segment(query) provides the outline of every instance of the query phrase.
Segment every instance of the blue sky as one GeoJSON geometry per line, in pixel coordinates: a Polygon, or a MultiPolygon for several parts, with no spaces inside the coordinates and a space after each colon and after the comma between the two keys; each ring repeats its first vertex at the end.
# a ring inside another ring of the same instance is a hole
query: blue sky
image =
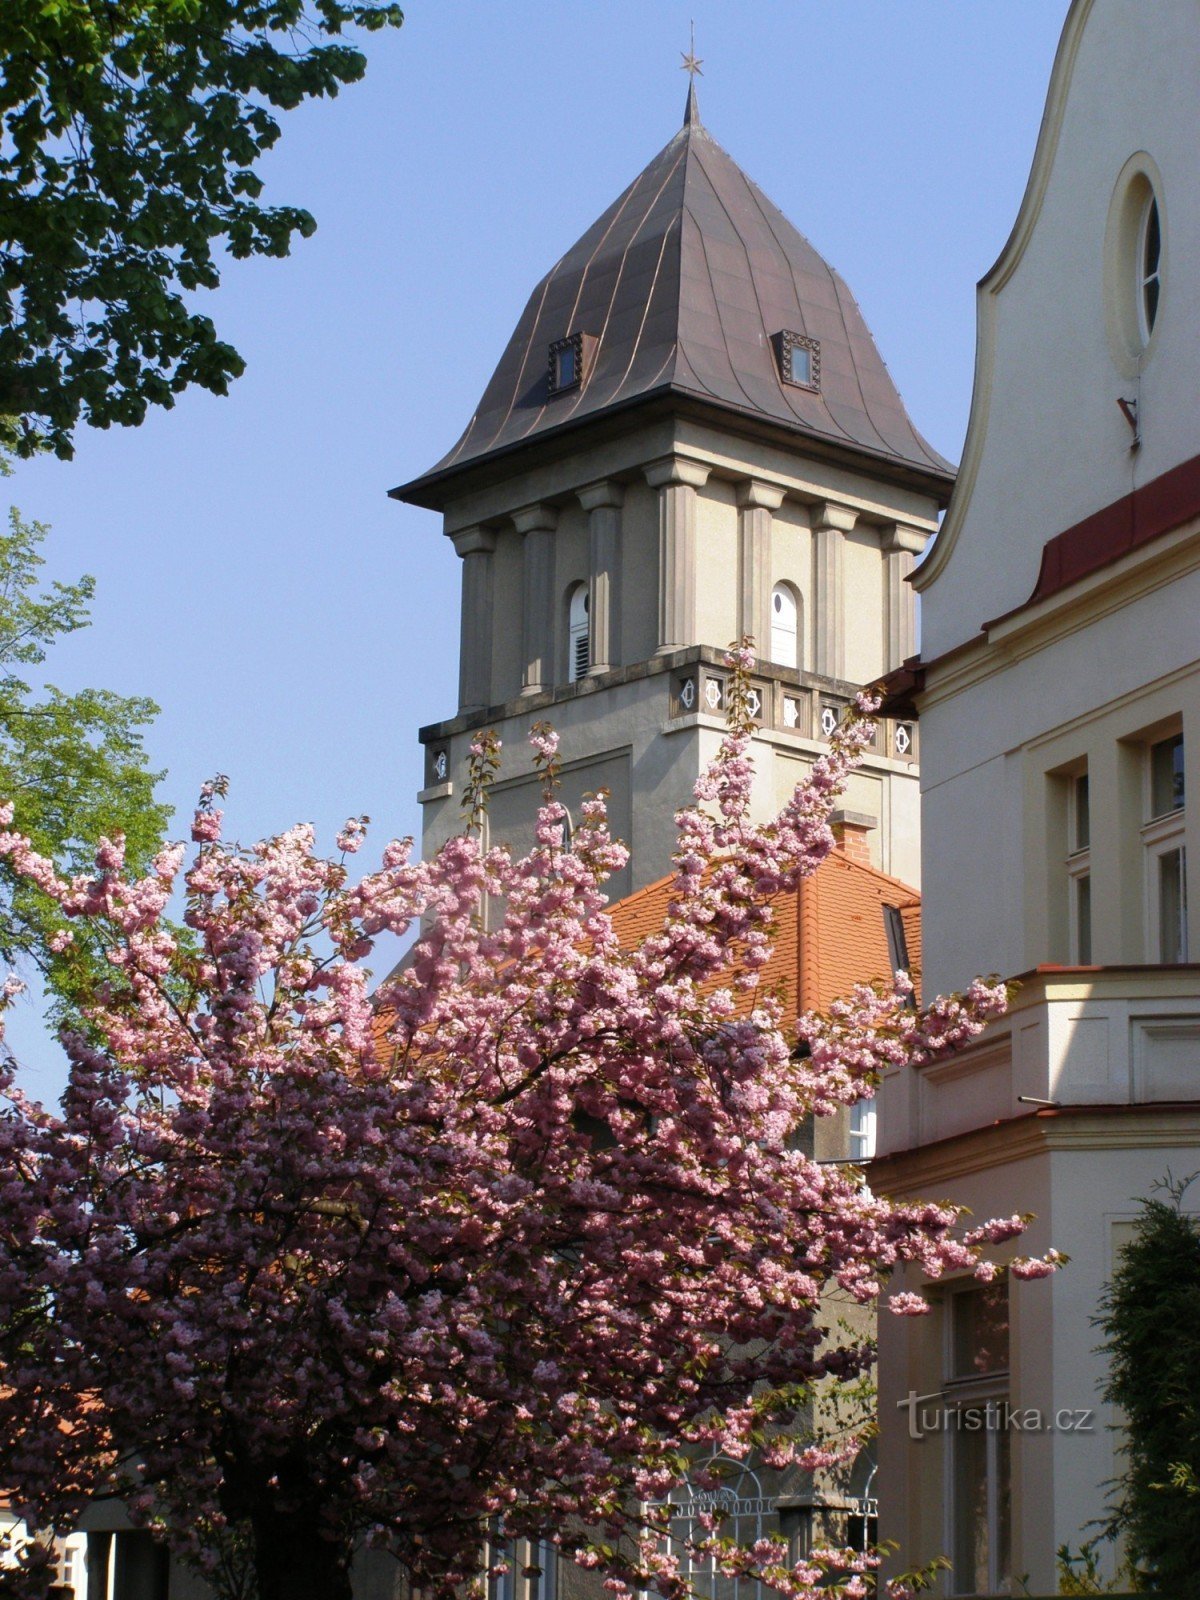
{"type": "MultiPolygon", "coordinates": [[[[969,409],[974,348],[974,285],[1002,249],[1024,188],[1066,0],[470,0],[412,0],[402,31],[368,41],[368,76],[336,99],[283,115],[283,136],[265,166],[269,198],[308,206],[320,226],[286,261],[231,262],[206,308],[249,365],[227,399],[194,394],[135,429],[81,434],[75,461],[24,464],[3,487],[28,516],[50,523],[49,576],[97,576],[94,626],[57,647],[49,677],[67,690],[89,684],[153,696],[163,709],[148,741],[182,831],[200,781],[219,769],[233,779],[227,819],[244,840],[312,819],[327,841],[347,814],[370,813],[377,838],[419,831],[417,727],[455,710],[458,571],[435,515],[388,501],[385,491],[431,465],[461,433],[534,283],[678,129],[688,80],[678,67],[694,17],[701,111],[708,129],[850,283],[917,426],[947,455],[958,458],[969,409]]],[[[44,1093],[56,1072],[31,1001],[14,1020],[11,1039],[44,1093]]]]}

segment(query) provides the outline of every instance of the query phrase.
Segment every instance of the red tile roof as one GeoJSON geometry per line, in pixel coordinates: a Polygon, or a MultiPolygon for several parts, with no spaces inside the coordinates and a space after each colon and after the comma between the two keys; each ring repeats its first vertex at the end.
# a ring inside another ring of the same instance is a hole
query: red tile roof
{"type": "MultiPolygon", "coordinates": [[[[892,971],[883,906],[892,905],[901,913],[912,979],[920,992],[921,958],[920,894],[910,886],[871,867],[839,848],[834,850],[814,875],[801,880],[798,890],[778,898],[774,950],[763,972],[763,983],[782,993],[790,1013],[826,1009],[832,1001],[846,995],[855,983],[889,979],[892,971]]],[[[662,928],[675,879],[669,874],[614,904],[610,912],[620,943],[629,948],[662,928]]],[[[375,1020],[376,1042],[383,1046],[394,1015],[384,1007],[375,1020]]]]}
{"type": "MultiPolygon", "coordinates": [[[[822,1010],[859,982],[890,978],[891,964],[883,906],[895,906],[901,914],[914,982],[920,983],[920,897],[916,890],[837,849],[832,852],[816,873],[802,880],[797,891],[778,899],[774,951],[764,971],[764,982],[780,989],[791,1011],[822,1010]]],[[[612,906],[613,923],[623,944],[631,945],[660,928],[672,893],[673,878],[668,875],[612,906]]]]}

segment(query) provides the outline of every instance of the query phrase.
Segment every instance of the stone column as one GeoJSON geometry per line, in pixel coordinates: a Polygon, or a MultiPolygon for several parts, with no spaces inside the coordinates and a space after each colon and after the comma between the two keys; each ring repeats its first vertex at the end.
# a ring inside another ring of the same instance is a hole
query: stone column
{"type": "Polygon", "coordinates": [[[770,659],[771,617],[771,545],[772,513],[779,508],[784,497],[783,489],[755,480],[738,483],[736,493],[739,515],[737,637],[753,636],[757,656],[762,660],[770,659]]]}
{"type": "Polygon", "coordinates": [[[927,536],[915,529],[896,524],[884,530],[881,544],[884,566],[883,598],[884,612],[884,671],[890,671],[916,652],[915,595],[911,585],[906,581],[925,545],[927,536]]]}
{"type": "Polygon", "coordinates": [[[496,543],[495,533],[483,527],[470,527],[450,535],[456,551],[462,561],[459,710],[482,710],[492,703],[492,683],[493,554],[496,543]]]}
{"type": "Polygon", "coordinates": [[[646,480],[658,493],[659,556],[658,654],[665,654],[696,643],[696,490],[708,480],[710,468],[692,461],[672,457],[653,463],[644,469],[646,480]]]}
{"type": "Polygon", "coordinates": [[[537,504],[516,512],[513,517],[514,526],[523,539],[522,635],[523,641],[522,695],[532,695],[553,687],[554,611],[554,571],[556,511],[547,505],[537,504]]]}
{"type": "Polygon", "coordinates": [[[824,501],[811,507],[814,573],[813,596],[813,670],[832,678],[845,680],[845,600],[843,570],[843,536],[854,528],[858,514],[849,508],[824,501]]]}
{"type": "Polygon", "coordinates": [[[623,485],[610,481],[602,481],[580,490],[578,498],[588,515],[589,535],[589,675],[599,675],[619,663],[619,584],[621,541],[621,508],[624,496],[623,485]]]}

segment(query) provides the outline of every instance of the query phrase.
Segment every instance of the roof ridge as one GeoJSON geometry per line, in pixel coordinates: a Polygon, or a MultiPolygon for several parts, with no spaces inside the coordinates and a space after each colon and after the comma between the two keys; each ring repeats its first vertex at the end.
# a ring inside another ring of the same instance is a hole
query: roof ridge
{"type": "Polygon", "coordinates": [[[849,870],[863,872],[889,886],[901,890],[908,896],[910,904],[919,905],[921,901],[921,894],[919,890],[901,880],[851,856],[847,852],[834,848],[820,865],[833,861],[849,870]]]}

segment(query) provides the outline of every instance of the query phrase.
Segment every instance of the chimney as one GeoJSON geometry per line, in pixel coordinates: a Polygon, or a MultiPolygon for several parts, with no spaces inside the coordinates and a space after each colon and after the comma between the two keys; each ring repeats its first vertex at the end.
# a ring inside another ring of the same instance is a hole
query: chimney
{"type": "Polygon", "coordinates": [[[877,819],[871,815],[839,808],[832,813],[830,822],[835,841],[835,848],[854,861],[867,866],[872,866],[870,849],[869,832],[877,827],[877,819]]]}

